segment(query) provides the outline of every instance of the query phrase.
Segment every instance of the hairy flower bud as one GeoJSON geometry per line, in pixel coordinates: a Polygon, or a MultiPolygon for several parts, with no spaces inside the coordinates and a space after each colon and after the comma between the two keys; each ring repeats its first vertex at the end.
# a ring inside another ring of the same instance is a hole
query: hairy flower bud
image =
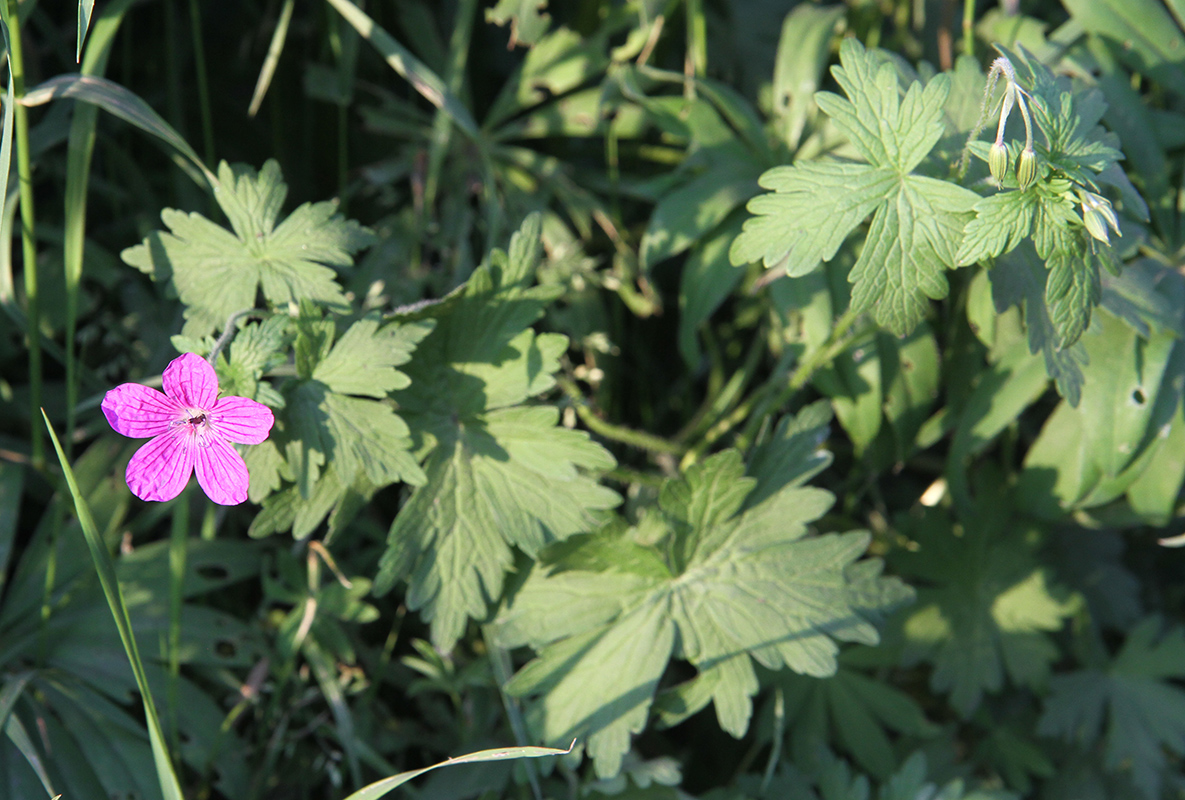
{"type": "Polygon", "coordinates": [[[1037,161],[1035,153],[1031,148],[1025,148],[1021,153],[1018,159],[1016,176],[1019,190],[1024,191],[1031,187],[1035,181],[1037,176],[1037,161]]]}
{"type": "Polygon", "coordinates": [[[990,148],[988,161],[989,171],[998,188],[1001,184],[1004,177],[1007,173],[1009,164],[1009,154],[1006,146],[999,142],[995,142],[990,148]]]}

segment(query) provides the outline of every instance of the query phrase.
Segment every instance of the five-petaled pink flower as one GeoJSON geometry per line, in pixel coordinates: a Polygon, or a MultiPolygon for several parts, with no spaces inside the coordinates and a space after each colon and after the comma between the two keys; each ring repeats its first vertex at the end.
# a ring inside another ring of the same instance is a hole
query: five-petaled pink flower
{"type": "Polygon", "coordinates": [[[218,397],[218,379],[212,366],[199,356],[188,352],[173,360],[163,373],[164,394],[141,384],[125,383],[107,392],[101,407],[114,431],[132,438],[154,437],[134,454],[126,469],[126,481],[133,494],[146,501],[168,501],[179,495],[196,469],[198,482],[211,500],[222,505],[236,505],[247,500],[249,474],[243,459],[230,443],[259,444],[267,438],[274,421],[272,411],[261,403],[239,396],[218,397]]]}

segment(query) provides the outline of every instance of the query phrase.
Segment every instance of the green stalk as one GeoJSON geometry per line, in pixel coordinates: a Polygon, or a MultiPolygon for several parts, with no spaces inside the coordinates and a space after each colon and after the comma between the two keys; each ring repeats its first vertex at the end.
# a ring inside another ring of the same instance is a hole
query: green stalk
{"type": "Polygon", "coordinates": [[[207,71],[204,53],[204,45],[199,0],[189,0],[190,13],[199,104],[203,134],[204,159],[207,165],[215,164],[215,151],[207,71]]]}
{"type": "Polygon", "coordinates": [[[4,5],[6,21],[9,31],[9,63],[14,92],[14,121],[20,203],[23,269],[27,303],[27,332],[29,353],[30,431],[32,466],[41,471],[46,465],[42,430],[38,422],[42,400],[42,370],[40,301],[37,276],[33,188],[29,144],[28,110],[20,102],[26,91],[19,15],[16,0],[0,0],[4,5]]]}
{"type": "Polygon", "coordinates": [[[704,15],[702,0],[686,0],[687,29],[688,69],[689,77],[699,78],[706,76],[707,62],[706,22],[704,15]]]}
{"type": "Polygon", "coordinates": [[[974,56],[974,40],[973,29],[975,5],[975,0],[964,0],[963,18],[962,22],[963,40],[963,54],[974,56]]]}
{"type": "Polygon", "coordinates": [[[571,380],[563,376],[557,376],[557,383],[564,393],[573,401],[572,405],[581,421],[593,432],[605,438],[651,452],[678,455],[684,451],[680,445],[657,436],[610,423],[597,417],[591,410],[577,385],[571,380]]]}

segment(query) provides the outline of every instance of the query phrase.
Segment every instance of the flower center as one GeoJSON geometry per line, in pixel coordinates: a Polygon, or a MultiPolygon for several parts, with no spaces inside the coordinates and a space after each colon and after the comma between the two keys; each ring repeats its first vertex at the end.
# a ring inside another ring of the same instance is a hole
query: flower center
{"type": "Polygon", "coordinates": [[[210,426],[206,411],[195,408],[185,408],[181,417],[174,420],[173,425],[186,426],[187,432],[195,441],[199,445],[205,445],[211,433],[210,426]]]}

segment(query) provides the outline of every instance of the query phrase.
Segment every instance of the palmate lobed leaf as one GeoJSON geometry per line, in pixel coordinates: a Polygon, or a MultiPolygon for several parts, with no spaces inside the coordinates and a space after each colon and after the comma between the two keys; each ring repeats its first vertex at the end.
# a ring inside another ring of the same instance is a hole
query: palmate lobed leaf
{"type": "Polygon", "coordinates": [[[493,251],[489,262],[476,271],[462,293],[425,311],[438,323],[406,368],[412,384],[393,395],[427,459],[423,468],[428,482],[414,492],[389,530],[389,545],[380,562],[375,589],[383,593],[404,577],[409,581],[408,604],[432,622],[432,642],[444,651],[453,648],[469,618],[483,619],[499,596],[516,547],[533,556],[543,546],[598,526],[599,515],[619,502],[618,494],[597,484],[593,476],[616,465],[612,456],[585,433],[557,427],[558,409],[520,404],[552,387],[568,339],[555,334],[536,335],[529,327],[555,295],[555,288],[532,286],[540,245],[540,217],[533,214],[513,238],[507,252],[493,251]]]}
{"type": "Polygon", "coordinates": [[[322,319],[320,310],[305,301],[295,322],[296,380],[286,382],[276,395],[277,427],[271,439],[246,453],[251,479],[249,498],[264,503],[264,511],[252,522],[251,535],[261,536],[291,528],[297,537],[307,536],[332,511],[330,535],[339,528],[338,513],[354,513],[348,510],[383,486],[399,481],[419,486],[428,480],[412,452],[411,429],[386,398],[390,390],[407,387],[411,378],[396,367],[407,363],[417,345],[435,326],[432,320],[385,323],[375,314],[356,321],[335,341],[336,326],[332,319],[322,319]],[[295,484],[273,495],[288,480],[295,484]]]}
{"type": "Polygon", "coordinates": [[[915,552],[900,551],[893,560],[903,573],[931,584],[918,592],[918,602],[902,621],[906,643],[902,658],[906,665],[928,660],[934,667],[930,683],[935,692],[949,692],[951,706],[966,718],[977,708],[985,692],[999,691],[1006,675],[1016,684],[1043,687],[1059,651],[1047,634],[1059,630],[1078,606],[1079,598],[1062,590],[1034,556],[1031,539],[1004,518],[1002,510],[1009,506],[1006,498],[981,498],[974,517],[957,528],[944,510],[928,509],[910,532],[918,546],[915,552]]]}
{"type": "Polygon", "coordinates": [[[357,223],[339,216],[334,202],[304,203],[277,225],[279,213],[287,193],[277,162],[270,159],[258,173],[247,167],[232,167],[223,161],[218,170],[220,185],[214,196],[234,228],[229,231],[199,214],[166,209],[160,214],[169,231],[154,231],[139,245],[123,250],[122,257],[127,263],[152,276],[154,280],[170,282],[186,307],[184,335],[199,338],[222,326],[230,315],[256,306],[256,293],[261,290],[268,302],[275,306],[302,299],[344,308],[347,304],[333,269],[351,266],[353,254],[372,243],[374,235],[357,223]]]}
{"type": "Polygon", "coordinates": [[[876,320],[898,334],[909,333],[925,315],[928,299],[945,298],[948,288],[944,272],[957,266],[956,254],[977,195],[952,183],[911,174],[943,135],[944,106],[950,87],[947,75],[936,76],[924,88],[915,81],[902,96],[895,68],[851,38],[841,45],[841,65],[832,70],[849,98],[819,91],[815,100],[867,161],[867,165],[835,162],[810,162],[772,169],[760,178],[762,186],[775,192],[752,199],[747,207],[756,216],[746,222],[729,253],[735,265],[761,260],[767,267],[784,269],[791,277],[806,274],[833,256],[851,231],[872,213],[874,218],[863,249],[848,279],[853,283],[852,306],[856,311],[872,310],[876,320]]]}
{"type": "Polygon", "coordinates": [[[1168,766],[1163,749],[1167,749],[1178,756],[1185,755],[1185,692],[1165,679],[1185,677],[1185,631],[1177,627],[1165,631],[1163,620],[1150,616],[1130,632],[1121,650],[1106,669],[1087,669],[1053,678],[1038,732],[1047,735],[1058,735],[1090,745],[1103,737],[1106,769],[1117,772],[1130,772],[1133,781],[1149,800],[1159,797],[1168,766]]]}
{"type": "Polygon", "coordinates": [[[868,546],[867,533],[808,535],[807,525],[830,508],[834,497],[822,490],[786,484],[746,511],[743,504],[760,480],[745,477],[739,452],[730,449],[691,467],[684,478],[670,480],[661,491],[659,518],[631,527],[616,521],[594,535],[578,537],[547,551],[495,621],[496,638],[506,646],[531,645],[539,654],[506,687],[512,694],[537,697],[530,716],[545,741],[585,735],[599,775],[616,774],[633,733],[640,730],[670,657],[685,658],[697,667],[703,681],[687,702],[703,704],[711,696],[724,729],[739,737],[746,731],[757,684],[751,658],[775,670],[782,666],[820,677],[834,673],[839,641],[876,642],[878,634],[867,616],[908,599],[911,591],[895,580],[882,578],[875,562],[854,563],[868,546]]]}

